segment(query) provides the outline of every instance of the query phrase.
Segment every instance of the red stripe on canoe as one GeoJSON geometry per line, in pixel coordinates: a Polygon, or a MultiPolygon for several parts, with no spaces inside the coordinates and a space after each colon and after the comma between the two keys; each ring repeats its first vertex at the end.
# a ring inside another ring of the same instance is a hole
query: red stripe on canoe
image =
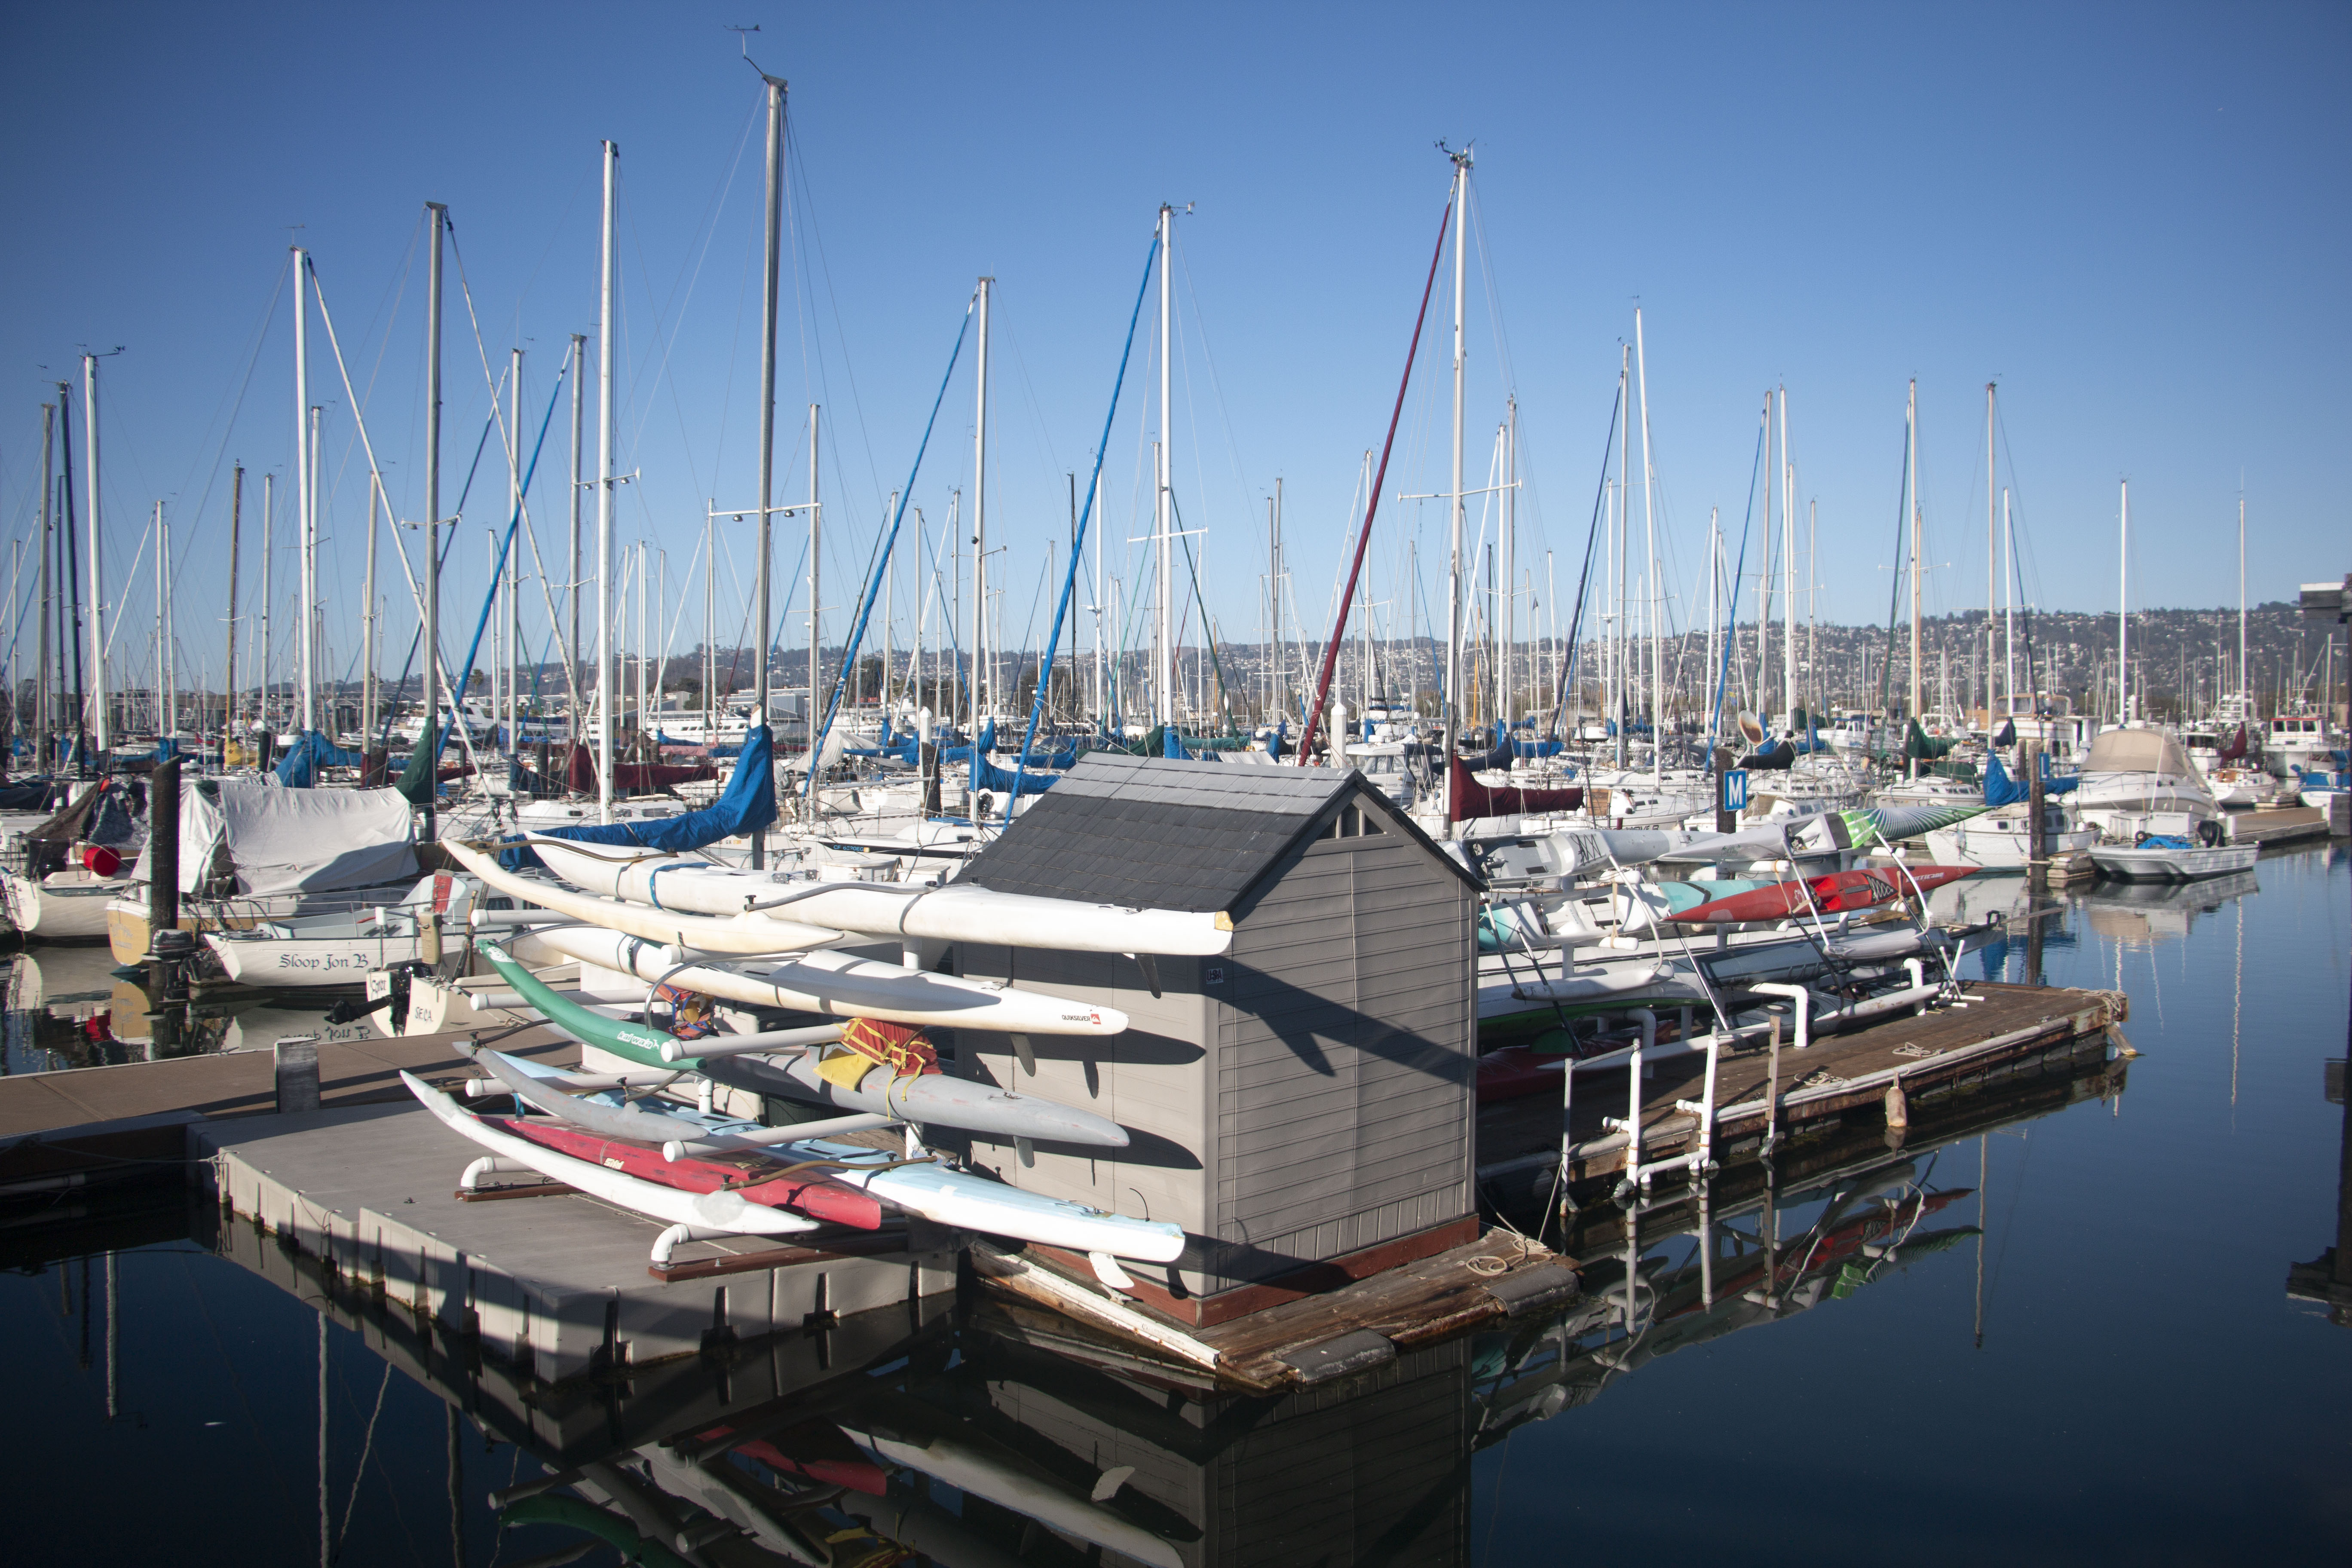
{"type": "Polygon", "coordinates": [[[765,1156],[747,1155],[739,1160],[689,1156],[674,1162],[665,1160],[659,1148],[536,1120],[485,1119],[519,1137],[559,1152],[593,1162],[631,1176],[682,1191],[708,1194],[730,1184],[747,1201],[798,1212],[814,1219],[870,1230],[879,1228],[883,1213],[878,1201],[860,1190],[815,1172],[761,1181],[759,1174],[774,1164],[765,1156]]]}

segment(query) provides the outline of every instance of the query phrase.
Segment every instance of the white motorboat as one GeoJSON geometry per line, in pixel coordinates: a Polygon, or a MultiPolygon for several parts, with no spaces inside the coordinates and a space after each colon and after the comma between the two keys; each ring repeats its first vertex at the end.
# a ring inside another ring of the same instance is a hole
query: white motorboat
{"type": "MultiPolygon", "coordinates": [[[[1991,869],[2025,869],[2031,863],[2032,817],[2029,805],[2021,803],[1991,809],[1963,823],[1930,831],[1924,836],[1935,864],[1972,866],[1991,869]]],[[[2045,854],[2050,856],[2090,849],[2099,839],[2098,830],[2079,823],[2066,795],[2045,799],[2043,819],[2045,854]]]]}
{"type": "Polygon", "coordinates": [[[2212,792],[2178,740],[2167,731],[2147,728],[2118,728],[2102,731],[2094,741],[2079,769],[2080,784],[2074,794],[2077,812],[2083,823],[2101,828],[2110,840],[2125,837],[2123,817],[2185,815],[2192,826],[2217,819],[2219,812],[2212,792]]]}
{"type": "Polygon", "coordinates": [[[2187,881],[2252,870],[2259,858],[2260,846],[2222,844],[2210,846],[2152,838],[2137,845],[2095,845],[2087,851],[2103,875],[2134,881],[2187,881]]]}

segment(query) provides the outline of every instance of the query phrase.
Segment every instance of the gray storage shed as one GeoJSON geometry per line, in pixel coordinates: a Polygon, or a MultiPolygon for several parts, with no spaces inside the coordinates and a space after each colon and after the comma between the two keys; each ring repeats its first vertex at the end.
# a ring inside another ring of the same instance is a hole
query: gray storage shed
{"type": "Polygon", "coordinates": [[[1200,1327],[1465,1243],[1478,1233],[1473,1188],[1475,880],[1354,770],[1257,766],[1090,753],[972,860],[960,880],[1006,892],[1224,914],[1234,931],[1230,953],[1202,960],[965,946],[954,957],[959,973],[1120,1007],[1132,1020],[1126,1034],[1102,1041],[959,1031],[956,1071],[1097,1110],[1129,1129],[1125,1151],[971,1142],[971,1163],[1020,1187],[1184,1226],[1194,1241],[1165,1272],[1130,1268],[1139,1300],[1200,1327]]]}

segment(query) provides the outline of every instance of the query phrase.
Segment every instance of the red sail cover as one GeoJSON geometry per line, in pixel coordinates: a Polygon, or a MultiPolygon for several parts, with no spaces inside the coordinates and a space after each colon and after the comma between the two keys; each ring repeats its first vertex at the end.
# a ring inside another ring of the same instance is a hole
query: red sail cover
{"type": "Polygon", "coordinates": [[[2217,761],[2222,763],[2232,763],[2242,759],[2248,754],[2248,736],[2245,725],[2242,722],[2238,728],[2232,740],[2216,753],[2217,761]]]}
{"type": "Polygon", "coordinates": [[[813,1171],[770,1178],[763,1173],[783,1169],[763,1155],[688,1157],[674,1162],[664,1160],[660,1149],[537,1120],[484,1118],[489,1124],[543,1147],[683,1192],[709,1193],[729,1185],[749,1202],[800,1212],[811,1218],[871,1230],[879,1227],[882,1216],[879,1202],[861,1190],[813,1171]]]}
{"type": "MultiPolygon", "coordinates": [[[[671,764],[616,763],[614,769],[614,788],[625,794],[655,793],[681,783],[717,779],[717,769],[708,764],[671,764]]],[[[599,788],[593,758],[588,745],[576,743],[572,749],[567,768],[567,784],[573,792],[593,795],[599,788]]]]}
{"type": "Polygon", "coordinates": [[[1572,811],[1581,807],[1585,794],[1581,786],[1563,789],[1526,789],[1515,787],[1489,787],[1479,784],[1459,756],[1449,759],[1448,821],[1512,815],[1572,811]]]}

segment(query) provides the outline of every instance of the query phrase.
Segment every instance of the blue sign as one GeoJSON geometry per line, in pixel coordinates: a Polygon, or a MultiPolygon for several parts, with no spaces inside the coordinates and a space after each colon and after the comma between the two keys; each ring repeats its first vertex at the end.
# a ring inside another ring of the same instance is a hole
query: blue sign
{"type": "Polygon", "coordinates": [[[1724,775],[1723,808],[1734,812],[1745,811],[1748,801],[1748,773],[1743,769],[1727,770],[1724,775]]]}

